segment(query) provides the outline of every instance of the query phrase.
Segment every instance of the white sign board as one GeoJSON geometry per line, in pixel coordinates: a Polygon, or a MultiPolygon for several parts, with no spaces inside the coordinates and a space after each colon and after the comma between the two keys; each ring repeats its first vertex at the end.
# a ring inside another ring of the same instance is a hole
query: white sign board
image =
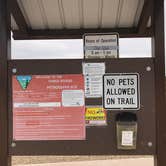
{"type": "Polygon", "coordinates": [[[105,63],[83,63],[83,74],[86,75],[101,75],[105,74],[105,63]]]}
{"type": "Polygon", "coordinates": [[[112,34],[106,33],[108,34],[86,34],[83,36],[84,42],[84,54],[85,58],[118,58],[119,54],[119,38],[117,33],[112,34]]]}
{"type": "Polygon", "coordinates": [[[134,136],[133,131],[122,131],[122,140],[121,145],[124,146],[133,146],[133,134],[134,136]]]}
{"type": "Polygon", "coordinates": [[[139,74],[135,73],[115,73],[111,74],[107,74],[103,76],[103,86],[104,84],[103,91],[103,100],[104,107],[105,109],[118,110],[122,109],[127,110],[138,110],[140,107],[140,98],[139,79],[139,74]]]}
{"type": "Polygon", "coordinates": [[[105,75],[105,63],[83,63],[83,71],[85,83],[85,97],[88,98],[97,98],[102,97],[102,93],[103,83],[102,78],[104,73],[105,75]]]}

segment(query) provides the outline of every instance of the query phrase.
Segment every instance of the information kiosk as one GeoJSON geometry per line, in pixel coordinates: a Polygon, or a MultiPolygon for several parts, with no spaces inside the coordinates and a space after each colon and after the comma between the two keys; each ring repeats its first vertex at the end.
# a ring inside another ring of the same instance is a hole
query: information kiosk
{"type": "Polygon", "coordinates": [[[16,155],[155,155],[155,166],[165,166],[166,160],[165,154],[166,144],[166,118],[164,89],[165,75],[164,44],[164,0],[128,0],[124,1],[110,0],[69,0],[53,1],[47,0],[43,1],[33,0],[0,0],[0,111],[0,166],[11,166],[11,156],[16,155]],[[84,59],[35,60],[11,60],[11,32],[14,40],[69,39],[83,39],[84,51],[84,59]],[[129,38],[142,37],[148,37],[152,39],[152,52],[153,58],[137,58],[119,59],[119,37],[129,38]]]}

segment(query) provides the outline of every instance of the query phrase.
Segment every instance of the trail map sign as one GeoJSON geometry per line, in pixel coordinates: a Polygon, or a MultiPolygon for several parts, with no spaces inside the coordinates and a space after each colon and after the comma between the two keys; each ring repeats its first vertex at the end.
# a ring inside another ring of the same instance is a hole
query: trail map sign
{"type": "Polygon", "coordinates": [[[104,97],[103,100],[104,108],[107,109],[116,110],[125,109],[130,110],[128,109],[138,110],[140,106],[140,99],[139,92],[140,94],[139,85],[139,75],[136,73],[117,73],[115,74],[107,74],[103,76],[103,85],[104,85],[103,89],[103,93],[104,97]]]}
{"type": "Polygon", "coordinates": [[[86,34],[83,36],[84,42],[84,54],[85,58],[117,58],[119,53],[119,38],[117,33],[111,34],[107,33],[105,34],[86,34]]]}
{"type": "Polygon", "coordinates": [[[84,79],[82,74],[68,74],[64,75],[43,75],[21,76],[13,76],[13,139],[16,140],[81,140],[85,139],[85,121],[84,112],[85,108],[84,95],[84,79]]]}

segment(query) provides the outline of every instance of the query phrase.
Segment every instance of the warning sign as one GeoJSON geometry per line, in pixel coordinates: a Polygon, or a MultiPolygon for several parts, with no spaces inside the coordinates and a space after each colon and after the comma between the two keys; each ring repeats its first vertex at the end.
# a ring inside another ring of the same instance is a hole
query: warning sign
{"type": "Polygon", "coordinates": [[[85,114],[86,126],[103,126],[107,125],[107,117],[106,110],[105,110],[101,107],[87,107],[85,111],[85,114]]]}
{"type": "Polygon", "coordinates": [[[84,91],[84,79],[82,74],[68,74],[63,75],[43,75],[21,76],[13,76],[12,80],[13,82],[13,139],[16,140],[81,140],[85,139],[85,118],[84,114],[85,110],[84,91]]]}
{"type": "Polygon", "coordinates": [[[103,86],[104,84],[103,92],[104,96],[103,101],[105,110],[106,109],[116,110],[123,109],[133,109],[138,110],[140,107],[140,101],[139,78],[139,74],[135,73],[115,73],[113,74],[107,74],[103,76],[103,86]]]}

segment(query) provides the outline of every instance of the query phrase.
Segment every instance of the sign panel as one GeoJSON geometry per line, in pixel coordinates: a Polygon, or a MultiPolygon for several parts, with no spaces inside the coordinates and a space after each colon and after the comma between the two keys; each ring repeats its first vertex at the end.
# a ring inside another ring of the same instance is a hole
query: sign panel
{"type": "Polygon", "coordinates": [[[134,137],[133,131],[122,131],[122,140],[121,145],[124,146],[133,146],[133,135],[134,137]]]}
{"type": "Polygon", "coordinates": [[[86,126],[103,126],[107,125],[107,115],[106,110],[105,110],[101,107],[97,106],[99,107],[93,106],[95,107],[87,107],[85,111],[85,114],[86,126]]]}
{"type": "Polygon", "coordinates": [[[119,54],[119,38],[117,33],[112,34],[108,33],[104,34],[86,34],[83,36],[84,42],[84,54],[85,58],[118,58],[119,54]]]}
{"type": "Polygon", "coordinates": [[[13,126],[13,139],[16,140],[81,140],[85,139],[85,121],[84,112],[85,108],[84,99],[84,80],[83,75],[79,74],[75,74],[71,75],[44,75],[22,76],[13,76],[13,126]]]}
{"type": "Polygon", "coordinates": [[[103,76],[103,86],[104,84],[103,91],[104,96],[103,100],[104,108],[107,109],[116,110],[125,109],[130,110],[128,109],[134,110],[138,110],[140,107],[140,99],[139,78],[139,74],[135,73],[114,73],[112,74],[107,74],[103,76]]]}
{"type": "Polygon", "coordinates": [[[103,84],[102,77],[104,73],[105,75],[105,63],[83,63],[83,71],[85,83],[85,97],[88,98],[95,98],[102,97],[102,90],[103,84]]]}

